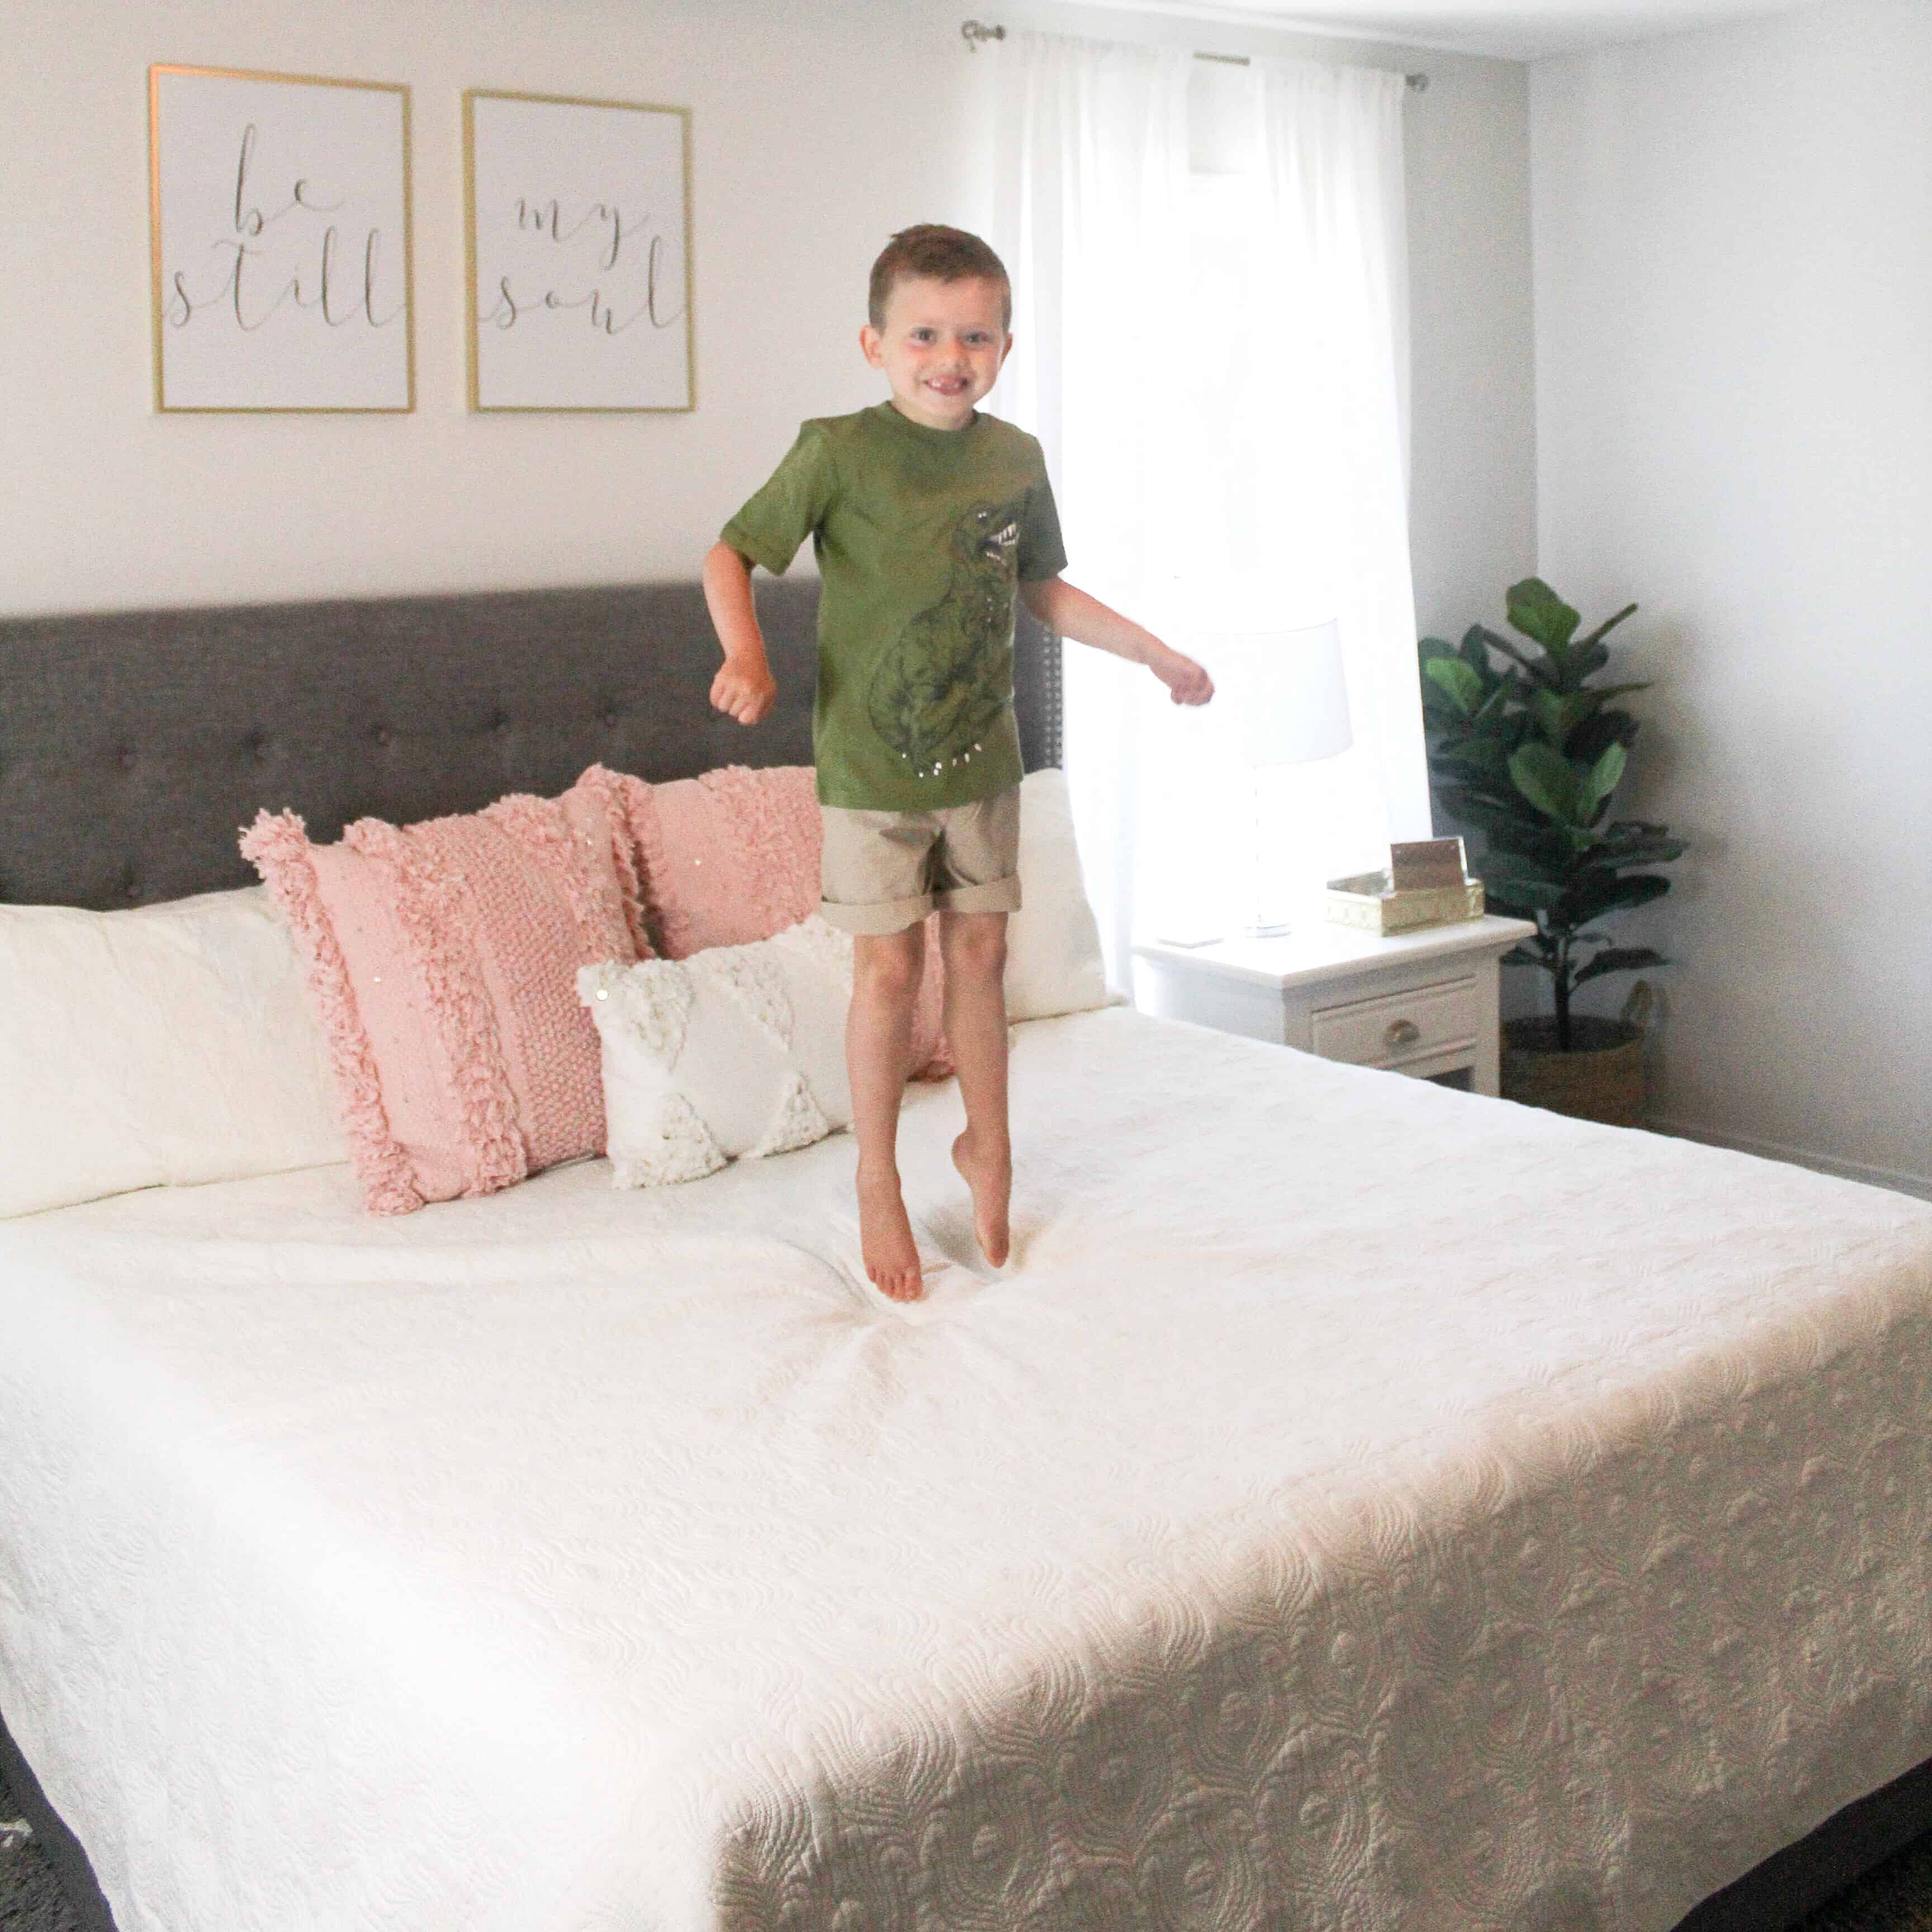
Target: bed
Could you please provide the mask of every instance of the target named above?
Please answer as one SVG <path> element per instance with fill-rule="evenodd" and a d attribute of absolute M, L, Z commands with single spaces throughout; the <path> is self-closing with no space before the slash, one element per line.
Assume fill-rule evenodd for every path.
<path fill-rule="evenodd" d="M 362 1214 L 345 1167 L 124 1196 L 0 1223 L 0 1688 L 12 1772 L 98 1924 L 139 1932 L 378 1924 L 395 1928 L 1214 1927 L 1778 1927 L 1926 1822 L 1932 1726 L 1932 1207 L 1726 1152 L 1579 1124 L 1106 1007 L 1016 1029 L 1016 1263 L 998 1276 L 980 1265 L 944 1153 L 960 1118 L 950 1084 L 909 1089 L 902 1157 L 932 1292 L 896 1310 L 859 1276 L 847 1136 L 676 1188 L 619 1192 L 596 1161 L 388 1222 Z M 262 802 L 296 802 L 320 835 L 364 810 L 402 819 L 560 784 L 592 757 L 655 777 L 802 755 L 796 705 L 756 739 L 704 716 L 702 610 L 690 586 L 63 620 L 0 626 L 0 897 L 107 907 L 244 882 L 226 832 Z M 1032 638 L 1021 694 L 1029 765 L 1053 761 L 1053 661 Z M 808 657 L 809 592 L 780 585 L 767 604 L 790 691 Z"/>

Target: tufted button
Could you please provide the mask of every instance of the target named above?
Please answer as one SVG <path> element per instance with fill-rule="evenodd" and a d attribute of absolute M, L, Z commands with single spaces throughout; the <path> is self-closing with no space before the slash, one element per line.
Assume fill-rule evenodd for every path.
<path fill-rule="evenodd" d="M 130 876 L 125 882 L 123 890 L 124 896 L 130 901 L 137 900 L 141 897 L 142 887 L 138 879 Z"/>
<path fill-rule="evenodd" d="M 131 748 L 124 746 L 117 752 L 117 762 L 123 770 L 130 770 L 135 764 L 135 754 Z"/>
<path fill-rule="evenodd" d="M 491 722 L 491 728 L 499 734 L 506 733 L 510 729 L 511 719 L 507 713 L 500 710 L 494 715 Z"/>
<path fill-rule="evenodd" d="M 615 706 L 606 706 L 599 714 L 602 723 L 608 728 L 615 727 L 619 722 L 620 714 Z"/>
<path fill-rule="evenodd" d="M 250 733 L 248 741 L 250 748 L 257 762 L 266 761 L 272 749 L 272 740 L 265 731 L 258 729 Z"/>
<path fill-rule="evenodd" d="M 371 736 L 374 741 L 378 746 L 386 748 L 392 743 L 394 735 L 392 730 L 386 724 L 379 724 L 372 729 Z"/>

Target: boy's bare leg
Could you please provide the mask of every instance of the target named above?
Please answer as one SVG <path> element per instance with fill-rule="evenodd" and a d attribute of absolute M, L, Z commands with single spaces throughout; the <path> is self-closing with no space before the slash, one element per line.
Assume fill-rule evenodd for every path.
<path fill-rule="evenodd" d="M 896 1132 L 909 1057 L 912 1015 L 924 960 L 925 934 L 922 922 L 894 934 L 855 936 L 854 988 L 847 1028 L 847 1058 L 858 1146 L 857 1190 L 862 1256 L 868 1277 L 883 1293 L 898 1300 L 916 1299 L 922 1286 L 917 1250 L 903 1201 L 896 1162 Z"/>
<path fill-rule="evenodd" d="M 1004 1265 L 1009 1254 L 1012 1159 L 1008 1112 L 1007 1028 L 1003 984 L 1007 915 L 1004 912 L 959 913 L 947 910 L 940 914 L 941 949 L 946 968 L 944 1022 L 967 1115 L 967 1127 L 953 1145 L 953 1161 L 973 1192 L 976 1236 L 989 1262 Z"/>

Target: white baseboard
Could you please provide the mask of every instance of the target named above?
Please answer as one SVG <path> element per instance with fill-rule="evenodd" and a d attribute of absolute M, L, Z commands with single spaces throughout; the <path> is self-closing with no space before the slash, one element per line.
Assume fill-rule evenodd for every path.
<path fill-rule="evenodd" d="M 1932 1200 L 1932 1177 L 1853 1162 L 1751 1137 L 1724 1133 L 1662 1118 L 1651 1117 L 1645 1124 L 1654 1132 L 1800 1166 L 1824 1173 Z"/>

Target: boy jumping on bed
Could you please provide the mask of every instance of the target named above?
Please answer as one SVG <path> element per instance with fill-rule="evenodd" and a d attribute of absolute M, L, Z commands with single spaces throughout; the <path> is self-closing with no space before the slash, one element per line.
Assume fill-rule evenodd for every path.
<path fill-rule="evenodd" d="M 746 726 L 768 714 L 776 694 L 753 602 L 751 567 L 782 573 L 809 536 L 823 578 L 814 730 L 817 788 L 824 820 L 822 915 L 856 935 L 847 1049 L 858 1150 L 857 1191 L 864 1264 L 873 1283 L 892 1299 L 916 1299 L 922 1274 L 896 1168 L 896 1132 L 928 914 L 937 908 L 945 972 L 944 1017 L 968 1120 L 952 1156 L 972 1194 L 976 1239 L 994 1266 L 1007 1259 L 1011 1168 L 1004 980 L 1006 915 L 1017 908 L 1021 752 L 1012 706 L 1014 595 L 1051 630 L 1148 667 L 1179 704 L 1204 704 L 1214 689 L 1204 668 L 1060 578 L 1066 558 L 1040 444 L 1018 429 L 977 410 L 1011 347 L 1010 283 L 998 255 L 976 236 L 925 224 L 896 234 L 873 266 L 862 352 L 888 379 L 890 400 L 852 415 L 807 422 L 777 471 L 725 526 L 704 566 L 706 598 L 724 653 L 710 701 Z"/>

